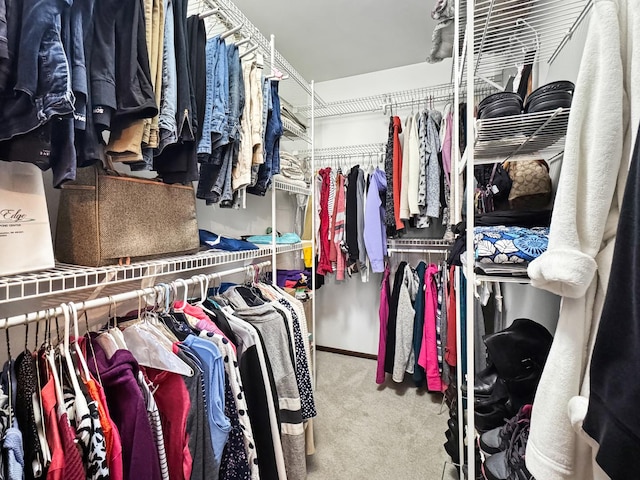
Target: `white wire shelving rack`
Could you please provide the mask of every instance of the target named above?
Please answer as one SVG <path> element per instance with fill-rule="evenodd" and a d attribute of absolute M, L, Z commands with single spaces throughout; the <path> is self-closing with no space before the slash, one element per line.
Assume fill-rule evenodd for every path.
<path fill-rule="evenodd" d="M 274 187 L 276 190 L 290 193 L 295 194 L 307 195 L 307 196 L 312 194 L 310 186 L 303 187 L 302 185 L 298 185 L 292 184 L 278 180 L 274 180 Z"/>
<path fill-rule="evenodd" d="M 463 0 L 456 4 L 456 25 L 454 53 L 454 83 L 469 106 L 474 103 L 476 83 L 487 83 L 487 78 L 506 69 L 527 63 L 552 63 L 590 11 L 594 0 Z M 552 111 L 476 122 L 473 108 L 468 108 L 466 114 L 467 138 L 474 138 L 473 144 L 465 151 L 466 185 L 475 183 L 473 166 L 478 163 L 523 159 L 533 154 L 537 157 L 551 149 L 563 152 L 569 111 L 561 109 Z M 459 443 L 461 463 L 466 459 L 467 478 L 476 478 L 475 377 L 474 352 L 476 347 L 475 342 L 474 293 L 477 281 L 501 281 L 506 278 L 474 274 L 474 236 L 469 233 L 474 231 L 474 189 L 466 188 L 466 264 L 463 271 L 466 278 L 466 304 L 459 307 L 466 310 L 466 375 L 463 380 L 458 369 L 458 394 L 459 418 L 466 418 L 466 447 L 461 433 Z M 467 382 L 467 416 L 461 411 L 462 399 L 461 382 Z M 508 279 L 513 282 L 528 283 L 526 278 Z M 462 345 L 458 334 L 457 343 L 459 352 Z"/>
<path fill-rule="evenodd" d="M 157 299 L 166 295 L 165 289 L 160 285 L 155 285 L 146 288 L 132 289 L 118 294 L 91 299 L 74 304 L 75 309 L 79 313 L 107 306 L 112 306 L 132 300 L 140 299 L 145 296 L 153 296 L 152 298 Z M 176 289 L 187 289 L 191 286 L 219 280 L 223 277 L 243 273 L 252 274 L 256 269 L 260 270 L 271 265 L 268 260 L 257 264 L 244 266 L 213 273 L 194 276 L 188 279 L 180 279 L 172 283 Z M 65 313 L 65 307 L 72 304 L 62 304 L 55 307 L 15 316 L 0 316 L 1 321 L 0 328 L 4 329 L 65 315 L 71 312 Z"/>
<path fill-rule="evenodd" d="M 439 254 L 443 255 L 447 254 L 452 245 L 450 241 L 441 239 L 421 238 L 404 238 L 400 239 L 387 239 L 387 251 L 390 255 L 398 253 L 403 254 Z"/>
<path fill-rule="evenodd" d="M 425 107 L 431 104 L 438 105 L 448 102 L 454 102 L 454 87 L 452 83 L 438 85 L 381 94 L 324 103 L 315 108 L 315 118 L 323 118 L 353 114 L 378 112 L 387 113 L 392 109 L 415 106 L 416 107 Z M 477 95 L 480 99 L 498 90 L 494 86 L 486 85 L 477 85 Z M 310 106 L 298 106 L 295 110 L 302 114 L 310 114 Z"/>
<path fill-rule="evenodd" d="M 283 116 L 281 118 L 283 126 L 284 133 L 283 134 L 284 136 L 293 140 L 300 139 L 304 141 L 309 144 L 311 144 L 311 138 L 306 129 L 303 128 L 295 122 L 287 117 Z"/>
<path fill-rule="evenodd" d="M 133 263 L 129 265 L 118 265 L 98 267 L 86 267 L 59 263 L 55 268 L 38 272 L 0 277 L 0 305 L 12 302 L 57 295 L 91 289 L 106 285 L 112 285 L 143 280 L 149 278 L 193 272 L 233 263 L 251 261 L 272 255 L 273 249 L 271 245 L 265 245 L 256 250 L 229 252 L 211 250 L 193 254 Z M 277 245 L 275 250 L 277 254 L 299 251 L 308 244 L 304 243 Z"/>
<path fill-rule="evenodd" d="M 499 71 L 526 63 L 537 62 L 553 63 L 559 53 L 588 14 L 593 4 L 593 0 L 476 0 L 474 11 L 474 26 L 473 43 L 475 52 L 473 70 L 475 76 L 490 76 Z M 467 24 L 467 0 L 461 0 L 460 13 L 460 21 L 462 25 Z M 460 42 L 466 46 L 468 41 L 464 29 L 460 29 Z M 463 68 L 466 62 L 463 58 Z"/>
<path fill-rule="evenodd" d="M 566 135 L 570 109 L 559 108 L 554 110 L 530 114 L 524 114 L 486 120 L 477 120 L 476 125 L 475 154 L 475 164 L 544 158 L 548 159 L 562 153 L 564 149 L 564 139 Z"/>
<path fill-rule="evenodd" d="M 297 153 L 303 157 L 310 157 L 313 151 L 316 166 L 322 166 L 330 164 L 334 164 L 338 165 L 350 160 L 360 160 L 366 163 L 369 159 L 378 158 L 385 153 L 386 144 L 382 143 L 373 143 L 369 144 L 363 144 L 324 148 L 312 150 L 302 151 Z"/>

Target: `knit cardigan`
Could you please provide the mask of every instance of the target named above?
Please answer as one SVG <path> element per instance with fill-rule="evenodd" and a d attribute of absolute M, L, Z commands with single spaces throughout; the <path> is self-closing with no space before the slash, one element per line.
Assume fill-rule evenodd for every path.
<path fill-rule="evenodd" d="M 635 0 L 595 0 L 569 120 L 563 165 L 550 231 L 548 251 L 529 265 L 528 272 L 534 286 L 548 290 L 563 297 L 555 338 L 534 401 L 526 458 L 527 467 L 536 478 L 550 480 L 608 478 L 593 460 L 593 442 L 581 428 L 588 407 L 589 385 L 589 363 L 610 273 L 616 230 L 631 152 L 640 118 L 640 78 L 637 73 L 640 66 L 640 11 Z"/>

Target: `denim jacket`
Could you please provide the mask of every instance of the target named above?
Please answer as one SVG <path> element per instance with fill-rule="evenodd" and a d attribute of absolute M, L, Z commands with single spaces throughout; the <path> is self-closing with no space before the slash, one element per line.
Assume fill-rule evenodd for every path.
<path fill-rule="evenodd" d="M 6 4 L 9 61 L 11 65 L 8 75 L 0 75 L 0 140 L 7 140 L 17 135 L 25 134 L 48 122 L 52 117 L 70 115 L 74 110 L 74 96 L 71 90 L 71 75 L 61 36 L 61 17 L 70 9 L 70 3 L 63 0 L 7 0 Z"/>
<path fill-rule="evenodd" d="M 227 63 L 222 57 L 226 57 L 226 47 L 224 41 L 218 36 L 207 40 L 206 49 L 206 64 L 207 68 L 206 87 L 205 109 L 201 140 L 198 145 L 198 154 L 211 154 L 213 144 L 218 142 L 225 128 L 226 120 L 226 107 L 227 99 L 220 87 L 224 84 L 223 75 L 227 75 L 226 69 Z"/>

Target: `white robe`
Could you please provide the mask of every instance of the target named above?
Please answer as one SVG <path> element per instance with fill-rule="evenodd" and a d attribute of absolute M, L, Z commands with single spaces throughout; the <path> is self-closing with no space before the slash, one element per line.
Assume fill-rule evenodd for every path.
<path fill-rule="evenodd" d="M 548 251 L 529 265 L 529 275 L 534 286 L 548 290 L 563 297 L 554 341 L 534 401 L 530 434 L 526 452 L 526 464 L 531 473 L 540 480 L 587 480 L 609 478 L 594 461 L 597 445 L 582 431 L 582 422 L 586 414 L 589 395 L 589 364 L 609 278 L 619 212 L 636 132 L 640 118 L 640 9 L 636 0 L 595 0 L 569 121 L 563 165 L 551 226 Z"/>

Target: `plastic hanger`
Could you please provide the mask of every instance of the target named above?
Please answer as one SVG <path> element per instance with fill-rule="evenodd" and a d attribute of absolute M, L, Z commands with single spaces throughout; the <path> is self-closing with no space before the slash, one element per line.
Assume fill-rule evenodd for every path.
<path fill-rule="evenodd" d="M 75 352 L 81 367 L 81 372 L 84 376 L 84 379 L 87 380 L 91 378 L 91 376 L 85 359 L 78 342 L 78 338 L 80 338 L 79 332 L 78 321 L 78 313 L 76 305 L 72 301 L 68 305 L 70 309 L 73 319 L 74 329 L 74 334 L 75 338 L 73 343 Z"/>
<path fill-rule="evenodd" d="M 12 358 L 10 344 L 10 339 L 8 323 L 5 318 L 4 323 L 7 353 L 8 358 L 7 381 L 9 414 L 9 427 L 13 426 L 14 420 L 13 399 Z"/>
<path fill-rule="evenodd" d="M 129 349 L 140 365 L 191 377 L 195 374 L 189 365 L 188 365 L 173 352 L 173 343 L 156 328 L 151 323 L 146 321 L 144 316 L 139 316 L 141 322 L 130 326 L 126 328 L 123 334 Z M 139 313 L 141 310 L 140 305 L 141 297 L 139 294 Z"/>
<path fill-rule="evenodd" d="M 35 322 L 36 331 L 34 344 L 35 346 L 33 351 L 36 352 L 36 383 L 38 395 L 34 399 L 37 405 L 34 405 L 34 418 L 37 432 L 41 447 L 42 459 L 41 466 L 45 466 L 50 464 L 52 458 L 51 451 L 47 442 L 46 429 L 42 397 L 42 386 L 43 386 L 41 377 L 40 360 L 38 357 L 39 324 L 42 319 L 41 312 L 38 312 Z M 28 329 L 26 329 L 26 335 L 25 348 L 28 338 Z M 42 470 L 40 470 L 40 475 L 42 475 Z"/>
<path fill-rule="evenodd" d="M 66 365 L 75 396 L 77 416 L 81 419 L 85 414 L 89 413 L 88 406 L 85 398 L 80 387 L 71 355 L 69 346 L 70 340 L 70 324 L 71 318 L 69 305 L 65 304 L 61 305 L 64 317 L 64 337 L 63 342 L 60 346 L 61 353 Z"/>
<path fill-rule="evenodd" d="M 115 335 L 111 334 L 117 330 L 117 320 L 113 320 L 116 322 L 116 328 L 108 328 L 97 336 L 96 340 L 103 350 L 108 359 L 111 359 L 117 350 L 122 349 L 121 342 L 116 341 Z M 115 308 L 116 306 L 111 296 L 109 298 L 111 302 L 109 314 L 108 313 L 109 318 L 117 319 L 117 312 Z M 111 306 L 114 306 L 114 314 L 111 313 Z M 122 343 L 124 343 L 124 339 L 122 339 Z"/>

